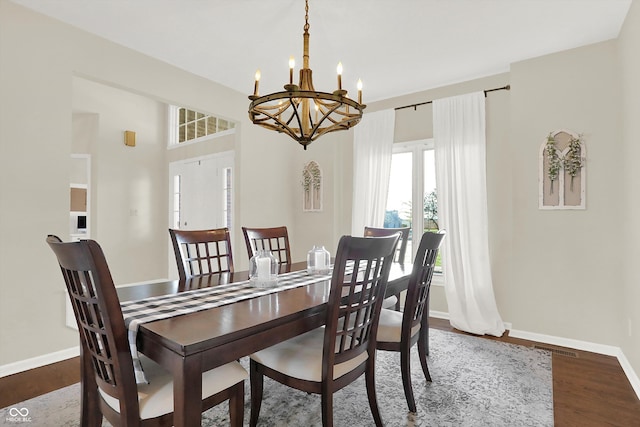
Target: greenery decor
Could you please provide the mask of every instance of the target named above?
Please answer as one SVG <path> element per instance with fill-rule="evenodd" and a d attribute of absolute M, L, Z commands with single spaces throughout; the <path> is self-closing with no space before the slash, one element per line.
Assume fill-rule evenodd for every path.
<path fill-rule="evenodd" d="M 583 166 L 581 154 L 582 134 L 577 137 L 571 137 L 569 144 L 567 153 L 561 158 L 557 148 L 555 138 L 551 132 L 547 138 L 545 151 L 548 161 L 548 167 L 547 174 L 551 182 L 550 193 L 553 193 L 553 182 L 557 180 L 561 169 L 564 169 L 571 178 L 571 190 L 573 190 L 573 185 L 575 177 Z"/>
<path fill-rule="evenodd" d="M 577 174 L 583 166 L 582 162 L 581 153 L 581 143 L 582 135 L 580 135 L 576 138 L 572 137 L 569 143 L 569 149 L 566 155 L 565 155 L 563 164 L 565 169 L 571 178 L 571 190 L 573 190 L 574 179 Z"/>
<path fill-rule="evenodd" d="M 302 174 L 303 199 L 303 211 L 318 211 L 322 210 L 322 173 L 318 164 L 314 161 L 311 161 L 304 166 Z"/>
<path fill-rule="evenodd" d="M 553 193 L 553 182 L 557 180 L 559 172 L 562 166 L 562 162 L 558 153 L 554 136 L 550 133 L 547 138 L 545 150 L 548 160 L 548 175 L 551 182 L 550 193 Z"/>
<path fill-rule="evenodd" d="M 303 178 L 302 185 L 305 192 L 309 192 L 312 188 L 318 190 L 321 185 L 321 172 L 317 163 L 312 161 L 304 168 L 303 173 Z"/>

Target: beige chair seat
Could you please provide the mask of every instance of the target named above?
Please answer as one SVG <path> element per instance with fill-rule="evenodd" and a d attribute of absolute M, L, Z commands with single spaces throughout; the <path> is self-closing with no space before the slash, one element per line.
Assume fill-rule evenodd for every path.
<path fill-rule="evenodd" d="M 138 397 L 140 409 L 140 419 L 146 419 L 153 418 L 173 412 L 174 408 L 173 385 L 173 379 L 171 374 L 155 362 L 141 354 L 140 358 L 149 384 L 138 384 Z M 237 362 L 232 362 L 203 373 L 202 382 L 202 399 L 207 398 L 248 378 L 248 372 Z M 100 390 L 101 395 L 106 403 L 116 411 L 120 413 L 119 401 Z"/>
<path fill-rule="evenodd" d="M 318 382 L 322 381 L 322 358 L 325 328 L 321 327 L 250 355 L 252 359 L 265 366 L 278 371 L 288 376 L 305 380 Z M 333 378 L 336 379 L 349 372 L 362 363 L 369 357 L 366 351 L 355 358 L 343 363 L 335 365 Z"/>
<path fill-rule="evenodd" d="M 382 307 L 384 309 L 391 309 L 395 307 L 398 301 L 398 297 L 394 295 L 386 298 L 383 300 Z"/>
<path fill-rule="evenodd" d="M 403 312 L 399 312 L 391 309 L 382 309 L 379 320 L 377 336 L 377 341 L 382 342 L 401 342 L 401 332 L 402 328 Z M 420 329 L 421 324 L 417 323 L 411 330 L 411 336 L 414 336 Z"/>

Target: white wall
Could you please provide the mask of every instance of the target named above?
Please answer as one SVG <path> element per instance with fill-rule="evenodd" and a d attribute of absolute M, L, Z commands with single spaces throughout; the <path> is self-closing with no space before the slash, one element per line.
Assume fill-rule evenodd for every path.
<path fill-rule="evenodd" d="M 167 277 L 167 262 L 166 251 L 168 238 L 167 225 L 168 200 L 167 185 L 167 170 L 165 165 L 167 106 L 150 98 L 77 77 L 72 80 L 72 106 L 74 111 L 90 112 L 97 116 L 97 134 L 86 152 L 92 156 L 91 218 L 92 222 L 91 237 L 99 242 L 105 252 L 115 283 L 122 284 Z M 124 130 L 136 131 L 136 146 L 130 147 L 124 144 Z M 74 113 L 74 122 L 78 115 Z"/>
<path fill-rule="evenodd" d="M 505 295 L 501 307 L 506 318 L 512 320 L 516 329 L 612 345 L 619 345 L 622 301 L 621 290 L 620 249 L 625 236 L 611 229 L 622 220 L 620 207 L 624 197 L 622 170 L 619 165 L 621 142 L 621 99 L 615 40 L 513 64 L 511 74 L 511 121 L 510 138 L 513 187 L 513 250 L 510 258 L 514 271 L 513 282 L 504 288 Z M 538 173 L 537 155 L 546 135 L 555 129 L 568 129 L 584 135 L 587 153 L 586 211 L 543 211 L 537 209 Z"/>
<path fill-rule="evenodd" d="M 621 291 L 623 303 L 621 312 L 622 320 L 622 349 L 636 372 L 640 372 L 640 280 L 637 260 L 640 258 L 640 199 L 636 184 L 640 181 L 640 169 L 637 164 L 640 157 L 640 57 L 640 5 L 637 1 L 632 4 L 621 33 L 619 46 L 622 94 L 623 99 L 622 120 L 622 138 L 624 145 L 619 155 L 620 166 L 624 168 L 625 192 L 621 200 L 622 222 L 609 229 L 624 236 L 624 243 L 617 252 L 621 258 L 619 264 L 623 270 L 623 285 Z"/>
<path fill-rule="evenodd" d="M 309 145 L 305 151 L 301 146 L 297 149 L 292 170 L 295 175 L 290 190 L 293 196 L 293 228 L 291 232 L 292 258 L 297 261 L 306 261 L 307 252 L 315 245 L 323 245 L 334 257 L 340 236 L 351 234 L 351 223 L 350 210 L 352 195 L 352 149 L 353 130 L 327 134 Z M 322 212 L 308 212 L 303 211 L 302 171 L 305 165 L 312 160 L 319 164 L 323 174 L 323 201 Z M 350 177 L 345 181 L 344 176 Z"/>
<path fill-rule="evenodd" d="M 622 207 L 626 196 L 620 151 L 623 147 L 621 129 L 622 104 L 616 40 L 512 64 L 510 73 L 427 91 L 371 104 L 371 110 L 391 108 L 511 84 L 511 90 L 487 94 L 487 170 L 490 246 L 494 287 L 499 310 L 504 320 L 511 323 L 514 329 L 533 333 L 614 346 L 622 345 L 621 331 L 627 329 L 623 314 L 623 275 L 620 267 L 626 235 L 615 229 L 622 219 Z M 569 129 L 583 134 L 587 149 L 587 209 L 582 211 L 542 211 L 538 209 L 538 152 L 548 133 L 558 129 Z M 396 114 L 396 142 L 431 137 L 431 107 L 427 105 L 412 109 L 399 110 Z M 447 307 L 442 288 L 433 287 L 432 310 L 447 312 Z"/>
<path fill-rule="evenodd" d="M 269 224 L 277 220 L 292 224 L 292 196 L 287 185 L 294 178 L 288 168 L 273 166 L 281 162 L 287 165 L 297 148 L 281 136 L 249 124 L 247 112 L 248 99 L 245 95 L 35 13 L 5 0 L 0 0 L 0 175 L 0 344 L 0 367 L 9 364 L 77 346 L 77 332 L 64 326 L 64 284 L 54 257 L 45 243 L 46 234 L 69 235 L 69 171 L 73 137 L 74 78 L 79 77 L 126 91 L 119 96 L 153 116 L 161 115 L 149 101 L 130 97 L 127 91 L 161 102 L 172 103 L 219 115 L 238 122 L 234 144 L 236 151 L 236 224 Z M 99 148 L 110 147 L 102 152 L 105 163 L 94 170 L 98 177 L 108 180 L 107 190 L 100 189 L 100 195 L 108 204 L 97 206 L 95 230 L 105 248 L 107 258 L 115 263 L 113 274 L 117 281 L 135 280 L 147 274 L 158 277 L 154 266 L 139 275 L 133 267 L 134 257 L 155 251 L 155 242 L 139 236 L 137 241 L 122 238 L 120 233 L 111 241 L 111 231 L 125 223 L 134 234 L 142 226 L 131 221 L 129 209 L 138 207 L 138 215 L 157 207 L 165 222 L 167 209 L 160 200 L 166 197 L 166 179 L 157 190 L 152 183 L 166 171 L 166 164 L 154 168 L 138 155 L 158 156 L 146 129 L 137 128 L 139 147 L 127 152 L 118 133 L 128 127 L 126 115 L 118 115 L 117 108 L 131 112 L 130 106 L 99 105 L 100 99 L 82 101 L 109 123 L 98 137 Z M 144 179 L 134 174 L 137 161 L 146 170 Z M 242 248 L 241 232 L 236 231 L 235 247 Z M 160 229 L 158 217 L 152 217 L 152 229 Z M 138 178 L 145 185 L 126 187 Z M 250 91 L 253 83 L 251 71 L 246 79 Z M 167 258 L 165 254 L 157 262 L 166 266 Z M 116 176 L 118 171 L 125 172 L 126 180 Z M 105 90 L 104 95 L 112 99 L 113 92 Z M 157 127 L 150 132 L 161 137 Z M 238 256 L 241 269 L 246 261 Z"/>

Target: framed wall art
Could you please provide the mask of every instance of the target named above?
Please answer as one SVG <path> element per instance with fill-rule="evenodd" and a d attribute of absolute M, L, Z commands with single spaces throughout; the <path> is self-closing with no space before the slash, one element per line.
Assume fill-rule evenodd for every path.
<path fill-rule="evenodd" d="M 539 209 L 585 209 L 586 197 L 586 148 L 582 135 L 568 130 L 558 130 L 550 132 L 540 147 L 539 156 Z"/>

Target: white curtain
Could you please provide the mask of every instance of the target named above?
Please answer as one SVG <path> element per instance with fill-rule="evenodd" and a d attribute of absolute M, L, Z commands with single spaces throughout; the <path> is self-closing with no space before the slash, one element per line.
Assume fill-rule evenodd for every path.
<path fill-rule="evenodd" d="M 451 325 L 455 328 L 475 334 L 501 336 L 505 329 L 496 305 L 493 289 L 489 256 L 486 181 L 485 97 L 483 92 L 479 92 L 433 101 L 433 122 L 439 219 L 441 227 L 447 232 L 442 248 L 445 286 Z"/>
<path fill-rule="evenodd" d="M 363 236 L 364 226 L 382 227 L 384 220 L 390 173 L 393 143 L 395 119 L 395 111 L 391 109 L 377 112 L 364 114 L 362 121 L 355 127 L 353 161 L 353 177 L 352 236 Z"/>

